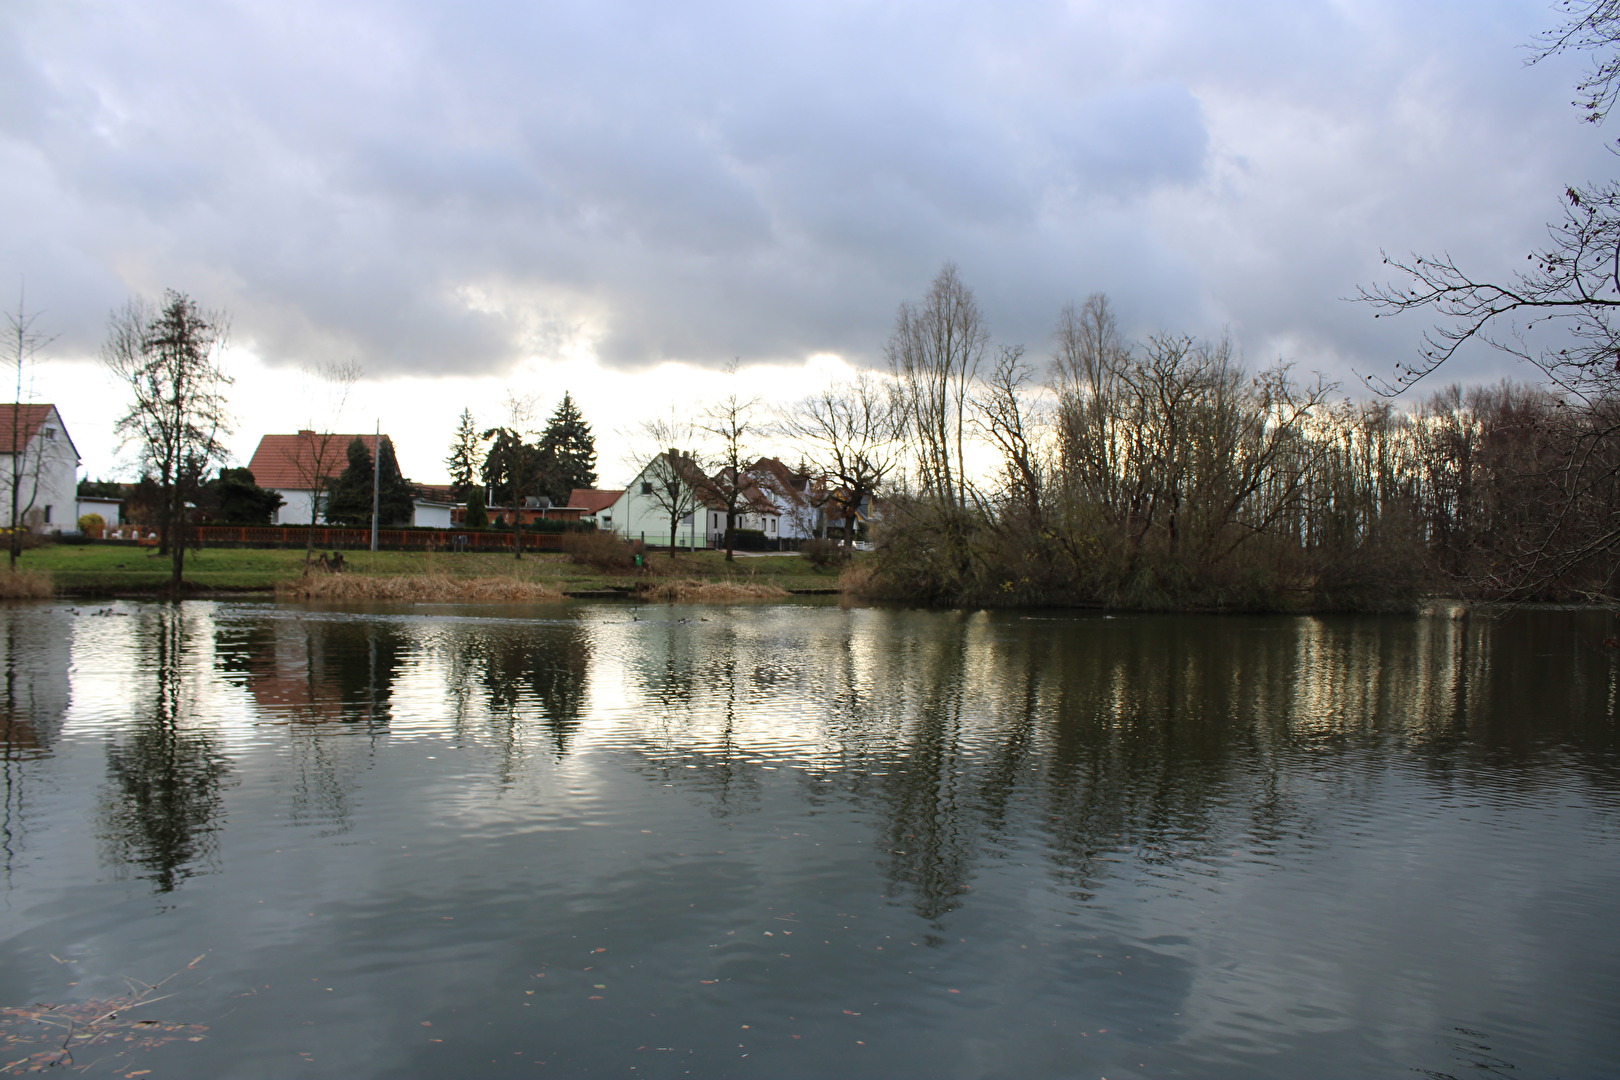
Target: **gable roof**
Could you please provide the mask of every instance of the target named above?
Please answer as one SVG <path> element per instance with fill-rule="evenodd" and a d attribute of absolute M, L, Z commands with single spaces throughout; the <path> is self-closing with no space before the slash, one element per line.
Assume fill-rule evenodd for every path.
<path fill-rule="evenodd" d="M 568 506 L 583 508 L 587 514 L 595 514 L 610 507 L 624 494 L 624 490 L 572 489 L 568 499 Z"/>
<path fill-rule="evenodd" d="M 328 475 L 335 478 L 347 468 L 347 449 L 354 439 L 359 438 L 370 453 L 375 457 L 377 438 L 374 434 L 317 433 L 309 430 L 301 430 L 293 435 L 263 435 L 248 465 L 256 483 L 263 488 L 286 490 L 310 490 L 316 457 L 324 444 L 323 465 Z M 381 438 L 391 441 L 386 434 Z"/>
<path fill-rule="evenodd" d="M 26 444 L 54 414 L 58 429 L 70 446 L 74 446 L 74 454 L 77 459 L 77 451 L 54 404 L 46 403 L 0 403 L 0 452 L 8 455 L 12 452 L 11 439 L 14 429 L 17 434 L 18 451 L 26 449 Z"/>
<path fill-rule="evenodd" d="M 762 458 L 748 470 L 748 475 L 765 494 L 779 496 L 783 503 L 810 508 L 822 494 L 823 483 L 806 472 L 793 470 L 776 458 Z"/>

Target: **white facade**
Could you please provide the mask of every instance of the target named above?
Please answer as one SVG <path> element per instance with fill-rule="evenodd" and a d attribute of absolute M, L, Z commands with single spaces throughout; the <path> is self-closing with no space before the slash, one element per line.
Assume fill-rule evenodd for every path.
<path fill-rule="evenodd" d="M 122 524 L 121 515 L 123 500 L 118 498 L 79 497 L 77 501 L 77 516 L 81 517 L 93 513 L 101 516 L 106 526 L 110 528 Z"/>
<path fill-rule="evenodd" d="M 779 515 L 774 512 L 766 512 L 755 510 L 739 512 L 735 519 L 735 529 L 761 530 L 767 540 L 776 540 L 778 536 Z M 725 542 L 726 514 L 724 510 L 706 507 L 703 511 L 706 515 L 709 546 L 723 549 Z"/>
<path fill-rule="evenodd" d="M 452 527 L 451 512 L 457 504 L 417 499 L 413 501 L 413 525 L 417 527 L 448 529 Z"/>
<path fill-rule="evenodd" d="M 654 484 L 647 477 L 650 463 L 634 479 L 609 509 L 598 513 L 599 528 L 610 529 L 631 540 L 643 540 L 654 545 L 668 545 L 670 541 L 670 515 L 653 494 Z M 695 512 L 687 513 L 677 525 L 675 546 L 700 548 L 708 546 L 703 517 L 706 509 L 699 500 L 694 498 Z"/>
<path fill-rule="evenodd" d="M 309 490 L 291 489 L 272 489 L 284 500 L 283 505 L 275 511 L 272 517 L 272 525 L 311 525 L 312 494 Z"/>
<path fill-rule="evenodd" d="M 5 405 L 11 416 L 19 417 L 18 439 L 27 434 L 18 462 L 11 453 L 9 420 L 0 423 L 0 525 L 10 525 L 13 477 L 17 477 L 18 523 L 36 532 L 61 532 L 77 530 L 77 472 L 80 458 L 54 405 Z"/>
<path fill-rule="evenodd" d="M 764 459 L 747 474 L 755 483 L 759 492 L 777 510 L 778 518 L 776 533 L 767 532 L 767 536 L 775 535 L 784 540 L 803 541 L 816 537 L 822 525 L 822 509 L 812 501 L 811 494 L 821 494 L 821 488 L 808 477 L 791 473 L 772 459 Z"/>

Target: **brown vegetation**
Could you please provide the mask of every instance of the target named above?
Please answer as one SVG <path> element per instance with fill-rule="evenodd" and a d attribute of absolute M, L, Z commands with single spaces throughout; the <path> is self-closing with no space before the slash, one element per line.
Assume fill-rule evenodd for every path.
<path fill-rule="evenodd" d="M 638 546 L 609 530 L 568 532 L 562 535 L 560 542 L 563 551 L 573 563 L 590 567 L 603 572 L 621 572 L 633 569 Z"/>
<path fill-rule="evenodd" d="M 277 596 L 292 599 L 340 600 L 459 601 L 535 601 L 560 599 L 563 595 L 556 587 L 542 583 L 505 577 L 457 578 L 442 574 L 388 576 L 306 574 L 299 578 L 277 584 Z"/>
<path fill-rule="evenodd" d="M 643 583 L 637 591 L 643 599 L 658 601 L 714 603 L 750 600 L 782 599 L 792 594 L 773 584 L 731 581 L 702 581 L 691 579 Z"/>
<path fill-rule="evenodd" d="M 1246 373 L 1229 344 L 1160 334 L 1134 346 L 1121 341 L 1103 297 L 1064 313 L 1048 381 L 1050 409 L 1031 408 L 1035 373 L 1016 347 L 982 365 L 977 355 L 923 347 L 933 342 L 978 342 L 969 295 L 923 312 L 953 327 L 902 325 L 891 345 L 919 483 L 887 498 L 876 557 L 857 588 L 869 595 L 956 604 L 1079 604 L 1144 609 L 1363 610 L 1411 608 L 1427 593 L 1493 598 L 1581 599 L 1616 594 L 1620 510 L 1620 405 L 1577 407 L 1548 391 L 1508 385 L 1465 392 L 1449 388 L 1405 413 L 1385 402 L 1353 403 L 1319 382 L 1300 384 L 1285 367 Z M 987 483 L 963 469 L 964 427 L 999 452 L 1000 474 Z"/>
<path fill-rule="evenodd" d="M 48 574 L 38 571 L 18 570 L 0 575 L 0 599 L 46 599 L 52 597 L 54 593 L 52 580 Z"/>

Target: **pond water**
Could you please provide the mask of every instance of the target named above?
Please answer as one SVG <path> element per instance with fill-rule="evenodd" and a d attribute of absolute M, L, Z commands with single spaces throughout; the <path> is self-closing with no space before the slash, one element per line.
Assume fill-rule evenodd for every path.
<path fill-rule="evenodd" d="M 1611 615 L 1563 610 L 1405 618 L 1122 616 L 907 611 L 810 603 L 760 606 L 394 606 L 342 611 L 248 603 L 14 605 L 0 609 L 5 687 L 4 805 L 0 823 L 0 1007 L 59 1006 L 55 1027 L 0 1013 L 0 1066 L 68 1048 L 97 1075 L 172 1077 L 692 1076 L 713 1078 L 1598 1077 L 1620 1071 L 1620 652 Z M 141 994 L 149 1000 L 109 1020 L 96 1010 Z"/>

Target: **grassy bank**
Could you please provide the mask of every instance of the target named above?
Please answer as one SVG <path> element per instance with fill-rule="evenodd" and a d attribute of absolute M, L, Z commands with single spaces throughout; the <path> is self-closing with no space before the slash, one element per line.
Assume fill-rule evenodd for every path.
<path fill-rule="evenodd" d="M 603 571 L 577 564 L 559 553 L 527 554 L 523 560 L 497 553 L 345 552 L 346 574 L 305 574 L 302 550 L 232 548 L 187 552 L 185 579 L 197 591 L 276 591 L 288 596 L 326 594 L 356 598 L 371 589 L 374 598 L 429 599 L 451 597 L 532 599 L 547 596 L 636 591 L 683 582 L 682 595 L 694 595 L 691 585 L 729 584 L 752 595 L 834 590 L 840 583 L 837 569 L 819 571 L 797 555 L 740 558 L 728 564 L 721 553 L 705 551 L 679 555 L 650 554 L 642 571 Z M 27 552 L 22 563 L 31 575 L 43 575 L 60 595 L 156 595 L 168 589 L 169 562 L 145 548 L 89 544 L 47 546 Z"/>

